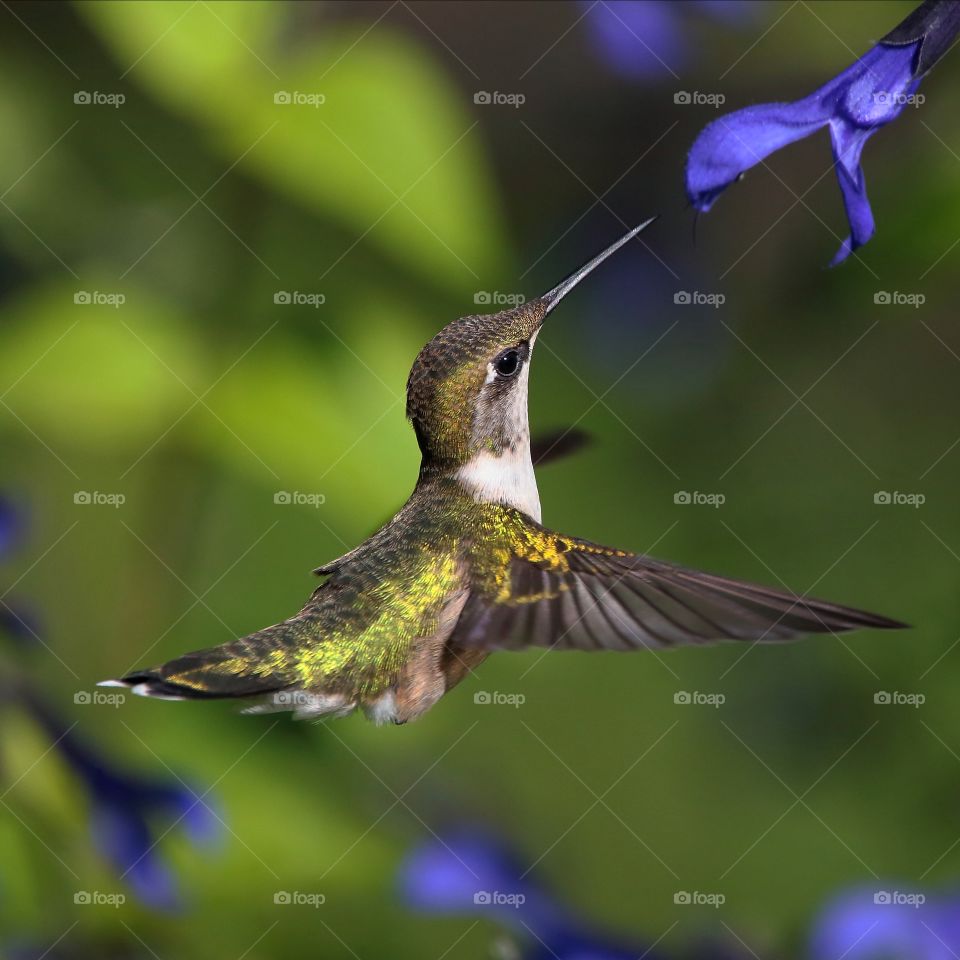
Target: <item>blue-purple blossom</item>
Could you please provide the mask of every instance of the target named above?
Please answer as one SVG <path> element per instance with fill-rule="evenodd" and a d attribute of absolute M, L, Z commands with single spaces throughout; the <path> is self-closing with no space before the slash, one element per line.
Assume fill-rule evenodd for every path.
<path fill-rule="evenodd" d="M 867 889 L 855 890 L 839 896 L 823 911 L 812 932 L 810 953 L 813 960 L 899 960 L 954 960 L 960 952 L 960 896 L 927 896 L 917 891 L 891 888 L 887 890 Z"/>
<path fill-rule="evenodd" d="M 526 879 L 522 867 L 510 851 L 483 830 L 468 827 L 459 829 L 444 837 L 425 842 L 408 857 L 401 870 L 401 887 L 408 903 L 428 912 L 479 913 L 498 918 L 505 926 L 514 926 L 521 916 L 537 930 L 550 930 L 560 921 L 562 915 L 554 903 Z"/>
<path fill-rule="evenodd" d="M 515 934 L 525 945 L 524 960 L 635 960 L 640 956 L 653 960 L 659 957 L 646 946 L 619 944 L 576 919 L 573 914 L 536 883 L 529 868 L 525 868 L 503 844 L 487 832 L 473 827 L 463 827 L 422 844 L 407 857 L 400 870 L 399 879 L 402 894 L 410 905 L 424 912 L 485 915 Z"/>
<path fill-rule="evenodd" d="M 24 525 L 24 519 L 22 513 L 11 499 L 0 494 L 0 561 L 4 560 L 11 553 L 22 537 Z"/>
<path fill-rule="evenodd" d="M 32 610 L 28 611 L 21 603 L 13 607 L 4 600 L 0 599 L 0 634 L 5 634 L 21 644 L 28 646 L 36 642 L 40 635 L 40 628 L 38 618 Z"/>
<path fill-rule="evenodd" d="M 689 200 L 700 211 L 708 211 L 720 193 L 746 171 L 766 159 L 771 153 L 824 127 L 829 127 L 834 161 L 850 231 L 831 263 L 838 264 L 872 237 L 875 227 L 860 160 L 864 145 L 872 134 L 898 117 L 906 105 L 918 102 L 915 93 L 924 74 L 949 47 L 948 41 L 960 30 L 960 3 L 930 0 L 846 70 L 809 96 L 790 103 L 774 103 L 752 106 L 716 119 L 703 130 L 690 150 L 686 173 L 686 189 Z"/>
<path fill-rule="evenodd" d="M 754 10 L 758 4 L 749 0 L 631 0 L 608 0 L 604 2 L 584 0 L 585 18 L 594 43 L 602 58 L 619 73 L 634 79 L 648 80 L 664 73 L 676 73 L 688 59 L 689 47 L 685 14 L 700 13 L 715 20 L 735 20 Z"/>
<path fill-rule="evenodd" d="M 681 21 L 670 4 L 661 0 L 628 0 L 618 4 L 588 3 L 586 15 L 587 23 L 598 51 L 606 62 L 620 73 L 635 79 L 647 79 L 678 69 L 686 46 Z"/>
<path fill-rule="evenodd" d="M 45 703 L 27 692 L 24 697 L 31 713 L 44 729 L 69 767 L 85 786 L 91 805 L 91 827 L 95 845 L 142 902 L 157 909 L 174 909 L 178 904 L 177 885 L 173 873 L 159 855 L 157 826 L 181 826 L 192 841 L 202 843 L 214 838 L 219 832 L 219 820 L 205 800 L 188 785 L 130 774 L 117 768 L 63 723 Z"/>
<path fill-rule="evenodd" d="M 92 834 L 97 848 L 142 902 L 155 908 L 168 909 L 177 906 L 177 882 L 157 850 L 158 826 L 181 824 L 189 837 L 199 843 L 217 834 L 218 820 L 204 800 L 187 785 L 127 773 L 114 765 L 75 732 L 34 689 L 28 680 L 6 670 L 0 695 L 24 708 L 38 723 L 75 776 L 81 781 L 89 798 Z M 24 511 L 10 499 L 0 495 L 0 561 L 6 560 L 22 541 L 27 527 Z M 35 615 L 7 602 L 0 590 L 0 632 L 22 641 L 40 638 Z"/>
<path fill-rule="evenodd" d="M 6 635 L 19 642 L 27 642 L 35 640 L 39 637 L 39 626 L 36 614 L 9 600 L 6 595 L 7 591 L 0 589 L 0 635 Z M 0 563 L 10 557 L 22 543 L 27 525 L 25 513 L 21 507 L 8 497 L 0 495 Z"/>

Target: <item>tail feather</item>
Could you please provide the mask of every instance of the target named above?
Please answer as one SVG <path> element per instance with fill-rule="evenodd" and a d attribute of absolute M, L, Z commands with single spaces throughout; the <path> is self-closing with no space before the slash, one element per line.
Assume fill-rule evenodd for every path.
<path fill-rule="evenodd" d="M 210 699 L 259 697 L 287 689 L 296 683 L 291 641 L 295 632 L 288 621 L 223 645 L 189 653 L 155 667 L 133 671 L 118 680 L 105 681 L 103 685 L 117 685 L 131 688 L 135 694 L 164 699 Z"/>

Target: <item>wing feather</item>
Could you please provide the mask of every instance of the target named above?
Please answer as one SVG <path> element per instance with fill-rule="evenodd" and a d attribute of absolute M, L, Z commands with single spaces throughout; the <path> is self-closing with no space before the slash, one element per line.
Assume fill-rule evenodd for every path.
<path fill-rule="evenodd" d="M 524 524 L 521 535 L 512 538 L 506 591 L 501 583 L 495 588 L 479 578 L 473 585 L 453 638 L 464 645 L 486 649 L 520 649 L 531 646 L 587 650 L 655 649 L 723 641 L 781 642 L 812 633 L 837 633 L 862 628 L 887 629 L 906 626 L 886 617 L 760 585 L 684 568 L 640 555 L 557 534 L 516 513 L 515 522 Z"/>

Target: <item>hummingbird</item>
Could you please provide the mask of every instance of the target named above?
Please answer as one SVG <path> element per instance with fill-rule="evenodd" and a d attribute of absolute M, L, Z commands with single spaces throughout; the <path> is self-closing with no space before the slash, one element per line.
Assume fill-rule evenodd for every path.
<path fill-rule="evenodd" d="M 358 547 L 313 571 L 324 578 L 297 615 L 237 640 L 195 652 L 103 683 L 131 688 L 134 693 L 161 699 L 251 699 L 250 713 L 290 709 L 298 719 L 343 716 L 359 708 L 376 723 L 405 723 L 421 716 L 494 651 L 539 648 L 591 651 L 655 650 L 719 641 L 780 642 L 807 634 L 906 626 L 885 617 L 768 587 L 697 571 L 554 531 L 543 525 L 528 424 L 528 387 L 533 350 L 546 319 L 577 284 L 653 221 L 649 220 L 631 230 L 549 292 L 498 313 L 465 316 L 448 324 L 421 349 L 408 377 L 406 410 L 423 457 L 413 494 L 395 516 Z"/>

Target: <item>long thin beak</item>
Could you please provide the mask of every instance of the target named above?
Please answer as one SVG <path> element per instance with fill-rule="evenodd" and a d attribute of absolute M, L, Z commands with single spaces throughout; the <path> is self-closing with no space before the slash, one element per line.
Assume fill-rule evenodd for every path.
<path fill-rule="evenodd" d="M 656 215 L 637 226 L 557 286 L 539 298 L 548 305 L 544 315 L 551 312 L 562 299 L 568 293 L 600 264 L 657 219 Z"/>

